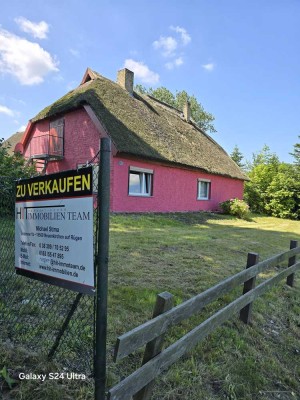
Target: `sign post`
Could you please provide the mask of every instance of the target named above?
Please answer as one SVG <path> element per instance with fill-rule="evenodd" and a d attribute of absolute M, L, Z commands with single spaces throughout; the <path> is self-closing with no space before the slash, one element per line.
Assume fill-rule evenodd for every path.
<path fill-rule="evenodd" d="M 92 166 L 76 171 L 65 171 L 60 173 L 20 180 L 16 184 L 15 239 L 15 268 L 17 274 L 45 282 L 78 292 L 95 296 L 93 253 L 93 195 Z"/>
<path fill-rule="evenodd" d="M 100 162 L 98 186 L 98 209 L 99 215 L 98 258 L 97 280 L 96 309 L 96 332 L 95 355 L 95 400 L 105 400 L 106 366 L 107 317 L 108 272 L 109 238 L 109 223 L 110 201 L 110 169 L 111 147 L 111 142 L 109 138 L 102 138 L 100 150 Z"/>

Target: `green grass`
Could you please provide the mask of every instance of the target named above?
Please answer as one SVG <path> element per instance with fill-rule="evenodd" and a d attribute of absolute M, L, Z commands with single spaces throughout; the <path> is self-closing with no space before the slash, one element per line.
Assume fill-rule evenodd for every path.
<path fill-rule="evenodd" d="M 253 215 L 251 221 L 243 221 L 231 217 L 206 213 L 187 214 L 131 215 L 112 215 L 111 221 L 109 277 L 108 328 L 108 386 L 113 385 L 140 365 L 142 350 L 115 365 L 112 361 L 113 347 L 117 336 L 150 319 L 157 294 L 163 291 L 170 291 L 174 296 L 177 304 L 207 289 L 221 280 L 245 268 L 247 252 L 257 252 L 262 260 L 288 249 L 290 240 L 300 240 L 300 222 Z M 198 345 L 192 353 L 186 355 L 157 379 L 153 394 L 153 400 L 246 399 L 300 399 L 300 345 L 299 320 L 300 308 L 300 277 L 298 273 L 295 288 L 288 287 L 283 282 L 254 303 L 252 326 L 245 326 L 236 318 L 230 320 Z M 78 382 L 47 382 L 41 385 L 31 381 L 20 384 L 10 392 L 11 398 L 30 400 L 35 399 L 92 399 L 92 379 L 85 384 Z M 63 364 L 50 365 L 27 349 L 5 344 L 3 336 L 0 357 L 0 369 L 5 365 L 13 374 L 20 368 L 62 368 Z M 166 345 L 172 343 L 240 293 L 242 288 L 237 288 L 233 294 L 226 295 L 205 309 L 202 313 L 171 329 L 166 338 Z M 82 332 L 82 341 L 88 346 L 91 331 L 72 326 L 75 332 Z M 28 310 L 30 318 L 35 318 L 38 310 L 34 307 Z M 275 269 L 259 277 L 264 279 L 274 273 Z"/>

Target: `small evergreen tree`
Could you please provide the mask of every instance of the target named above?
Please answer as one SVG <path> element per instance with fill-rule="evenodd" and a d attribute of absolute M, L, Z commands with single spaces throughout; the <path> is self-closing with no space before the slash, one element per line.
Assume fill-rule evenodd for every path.
<path fill-rule="evenodd" d="M 294 158 L 295 159 L 294 162 L 299 168 L 300 166 L 300 143 L 296 143 L 294 146 L 294 151 L 291 153 L 290 153 Z M 300 135 L 298 137 L 300 140 Z"/>
<path fill-rule="evenodd" d="M 244 158 L 243 154 L 240 151 L 237 145 L 236 144 L 230 156 L 240 168 L 244 169 L 245 168 L 245 164 L 242 162 Z"/>
<path fill-rule="evenodd" d="M 278 156 L 270 151 L 270 147 L 268 145 L 264 145 L 261 151 L 257 153 L 253 153 L 252 158 L 252 167 L 256 167 L 256 166 L 264 164 L 267 165 L 277 165 L 279 164 L 279 160 Z"/>

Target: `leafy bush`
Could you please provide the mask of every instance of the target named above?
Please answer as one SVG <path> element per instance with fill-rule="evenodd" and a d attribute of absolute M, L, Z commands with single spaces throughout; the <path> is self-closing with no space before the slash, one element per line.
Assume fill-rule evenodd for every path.
<path fill-rule="evenodd" d="M 15 154 L 11 155 L 8 151 L 10 144 L 4 143 L 4 139 L 0 138 L 0 216 L 5 214 L 14 215 L 14 194 L 15 180 L 21 178 L 26 178 L 38 174 L 33 166 L 28 166 L 25 159 L 19 154 Z"/>
<path fill-rule="evenodd" d="M 18 153 L 12 155 L 8 153 L 8 149 L 10 148 L 10 144 L 4 143 L 4 139 L 0 137 L 0 176 L 3 177 L 16 179 L 29 177 L 37 174 L 34 166 L 28 166 L 25 159 Z"/>
<path fill-rule="evenodd" d="M 230 214 L 230 209 L 231 201 L 233 200 L 229 200 L 225 201 L 219 204 L 221 209 L 223 213 L 228 214 Z"/>
<path fill-rule="evenodd" d="M 249 205 L 252 212 L 264 213 L 281 218 L 300 219 L 300 171 L 298 167 L 294 165 L 286 163 L 262 164 L 255 166 L 249 174 L 250 181 L 245 184 L 245 199 Z"/>
<path fill-rule="evenodd" d="M 280 218 L 300 219 L 300 175 L 296 168 L 291 165 L 285 164 L 281 164 L 277 174 L 273 179 L 266 192 L 267 202 L 265 206 L 267 213 Z"/>
<path fill-rule="evenodd" d="M 250 213 L 249 209 L 249 205 L 244 201 L 237 198 L 233 199 L 231 199 L 224 202 L 220 203 L 220 206 L 223 212 L 226 214 L 232 215 L 242 219 L 248 219 Z"/>

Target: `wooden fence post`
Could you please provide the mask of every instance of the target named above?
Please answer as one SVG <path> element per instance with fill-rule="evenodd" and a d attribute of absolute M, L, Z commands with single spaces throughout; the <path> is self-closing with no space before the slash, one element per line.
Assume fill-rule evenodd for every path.
<path fill-rule="evenodd" d="M 248 304 L 240 311 L 240 320 L 242 320 L 245 324 L 249 324 L 251 320 L 252 307 L 253 303 L 252 302 Z M 259 262 L 259 255 L 256 253 L 248 253 L 246 268 L 246 269 L 251 267 Z M 254 276 L 254 277 L 244 282 L 243 293 L 244 294 L 248 292 L 254 288 L 255 286 L 256 276 Z"/>
<path fill-rule="evenodd" d="M 164 292 L 157 295 L 156 303 L 154 308 L 153 315 L 153 319 L 159 315 L 164 313 L 169 310 L 173 307 L 173 295 L 168 292 Z M 155 339 L 147 343 L 144 354 L 142 364 L 143 365 L 160 353 L 162 349 L 165 333 Z M 152 381 L 133 396 L 133 400 L 148 400 L 151 395 L 154 381 Z"/>
<path fill-rule="evenodd" d="M 295 273 L 293 273 L 288 276 L 287 277 L 286 283 L 291 287 L 295 286 L 294 285 L 294 279 Z M 290 257 L 288 261 L 288 267 L 292 266 L 296 261 L 296 256 L 292 256 L 294 257 Z M 290 243 L 290 249 L 294 249 L 294 248 L 298 247 L 298 241 L 294 240 L 291 240 Z"/>

